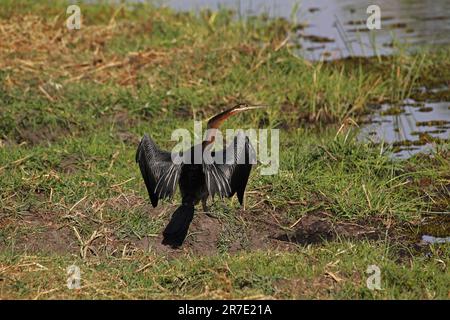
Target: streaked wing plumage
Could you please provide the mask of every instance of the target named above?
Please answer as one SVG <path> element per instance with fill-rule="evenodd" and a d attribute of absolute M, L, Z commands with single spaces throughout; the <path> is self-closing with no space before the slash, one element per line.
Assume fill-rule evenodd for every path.
<path fill-rule="evenodd" d="M 232 197 L 236 192 L 241 206 L 243 203 L 243 197 L 252 166 L 256 161 L 256 154 L 248 138 L 241 133 L 236 135 L 232 143 L 225 149 L 218 152 L 213 156 L 217 159 L 223 159 L 221 164 L 217 163 L 203 164 L 203 170 L 205 174 L 206 182 L 209 194 L 213 197 L 216 193 L 221 197 Z"/>
<path fill-rule="evenodd" d="M 138 147 L 136 155 L 136 161 L 139 165 L 152 205 L 156 207 L 159 199 L 170 198 L 175 192 L 179 178 L 181 169 L 181 165 L 175 164 L 172 161 L 171 155 L 169 152 L 160 150 L 154 142 L 145 134 Z"/>

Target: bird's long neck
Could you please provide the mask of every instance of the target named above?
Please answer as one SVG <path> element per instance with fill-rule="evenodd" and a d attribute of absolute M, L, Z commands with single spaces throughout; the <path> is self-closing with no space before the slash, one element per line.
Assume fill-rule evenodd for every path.
<path fill-rule="evenodd" d="M 202 147 L 203 151 L 207 146 L 209 146 L 214 143 L 217 131 L 224 121 L 232 115 L 238 112 L 233 109 L 235 108 L 232 108 L 218 114 L 209 120 L 207 126 L 207 134 L 205 138 L 202 143 Z"/>

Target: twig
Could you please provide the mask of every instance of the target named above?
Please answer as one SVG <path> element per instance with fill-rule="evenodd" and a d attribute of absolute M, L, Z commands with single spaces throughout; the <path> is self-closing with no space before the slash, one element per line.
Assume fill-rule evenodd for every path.
<path fill-rule="evenodd" d="M 55 100 L 42 86 L 39 86 L 39 90 L 44 94 L 46 98 L 52 102 L 56 101 Z"/>
<path fill-rule="evenodd" d="M 112 185 L 111 188 L 117 187 L 125 184 L 135 179 L 135 177 L 133 177 L 129 179 L 120 183 Z"/>
<path fill-rule="evenodd" d="M 86 196 L 85 196 L 78 201 L 69 209 L 69 213 L 80 203 L 88 197 Z"/>

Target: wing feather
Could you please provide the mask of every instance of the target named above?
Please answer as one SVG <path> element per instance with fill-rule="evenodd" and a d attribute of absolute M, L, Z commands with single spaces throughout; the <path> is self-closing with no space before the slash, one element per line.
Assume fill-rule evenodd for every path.
<path fill-rule="evenodd" d="M 173 164 L 170 152 L 160 150 L 154 142 L 146 135 L 144 135 L 138 147 L 136 155 L 136 161 L 139 165 L 141 173 L 143 178 L 153 207 L 156 207 L 159 199 L 169 198 L 172 197 L 175 192 L 178 180 L 180 175 L 181 165 Z"/>
<path fill-rule="evenodd" d="M 203 170 L 205 174 L 209 194 L 213 197 L 216 193 L 221 197 L 231 197 L 237 193 L 238 199 L 241 205 L 243 204 L 243 198 L 245 190 L 251 170 L 252 164 L 256 162 L 256 154 L 247 136 L 239 132 L 227 148 L 214 154 L 214 159 L 221 159 L 222 163 L 214 162 L 210 164 L 203 164 Z"/>

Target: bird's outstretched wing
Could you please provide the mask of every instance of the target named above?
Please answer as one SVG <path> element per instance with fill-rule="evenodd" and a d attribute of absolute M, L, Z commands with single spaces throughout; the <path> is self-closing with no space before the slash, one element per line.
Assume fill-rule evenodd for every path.
<path fill-rule="evenodd" d="M 243 197 L 252 166 L 256 161 L 256 153 L 250 142 L 248 137 L 244 135 L 240 132 L 233 140 L 227 148 L 218 152 L 212 154 L 213 158 L 222 160 L 203 164 L 203 169 L 209 194 L 213 197 L 216 193 L 221 197 L 232 197 L 236 192 L 240 204 L 243 205 Z"/>
<path fill-rule="evenodd" d="M 178 183 L 181 169 L 181 165 L 172 163 L 171 153 L 160 150 L 154 142 L 146 135 L 144 135 L 138 147 L 136 155 L 136 161 L 139 165 L 142 176 L 144 180 L 153 207 L 156 207 L 159 199 L 168 198 L 174 194 Z"/>

